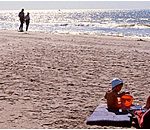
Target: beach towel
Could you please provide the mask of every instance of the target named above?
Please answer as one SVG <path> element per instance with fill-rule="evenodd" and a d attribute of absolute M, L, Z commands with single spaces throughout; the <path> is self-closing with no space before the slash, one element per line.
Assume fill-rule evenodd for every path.
<path fill-rule="evenodd" d="M 109 126 L 118 126 L 131 127 L 132 123 L 131 114 L 126 111 L 127 112 L 123 112 L 108 110 L 109 109 L 105 106 L 107 105 L 99 105 L 89 117 L 87 118 L 86 123 L 86 124 L 90 125 L 94 125 Z"/>

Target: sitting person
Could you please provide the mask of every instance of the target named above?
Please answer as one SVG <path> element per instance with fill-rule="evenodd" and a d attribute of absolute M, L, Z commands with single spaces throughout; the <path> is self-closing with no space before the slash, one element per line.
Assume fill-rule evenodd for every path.
<path fill-rule="evenodd" d="M 114 78 L 111 83 L 112 85 L 112 90 L 107 91 L 105 95 L 105 99 L 107 99 L 107 105 L 108 109 L 113 110 L 119 110 L 121 107 L 121 101 L 120 99 L 120 103 L 118 103 L 118 99 L 122 97 L 121 96 L 125 95 L 126 93 L 125 92 L 119 93 L 121 90 L 123 86 L 123 81 L 122 80 L 118 78 Z"/>
<path fill-rule="evenodd" d="M 146 104 L 144 108 L 146 110 L 142 111 L 144 110 L 139 110 L 135 111 L 135 115 L 138 121 L 139 127 L 145 129 L 150 129 L 150 95 L 147 100 Z"/>

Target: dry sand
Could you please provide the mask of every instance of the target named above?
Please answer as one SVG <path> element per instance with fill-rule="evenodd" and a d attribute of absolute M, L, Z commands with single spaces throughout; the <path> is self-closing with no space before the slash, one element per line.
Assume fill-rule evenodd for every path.
<path fill-rule="evenodd" d="M 115 127 L 110 127 L 92 126 L 86 125 L 85 120 L 98 105 L 106 102 L 103 97 L 106 91 L 111 87 L 110 82 L 114 77 L 122 78 L 125 82 L 125 87 L 127 87 L 135 99 L 135 103 L 144 104 L 150 92 L 150 43 L 148 40 L 144 41 L 137 41 L 137 39 L 130 39 L 118 37 L 98 37 L 91 35 L 86 35 L 52 34 L 36 32 L 21 33 L 14 31 L 4 31 L 0 31 L 0 116 L 0 128 L 47 128 L 117 128 Z"/>

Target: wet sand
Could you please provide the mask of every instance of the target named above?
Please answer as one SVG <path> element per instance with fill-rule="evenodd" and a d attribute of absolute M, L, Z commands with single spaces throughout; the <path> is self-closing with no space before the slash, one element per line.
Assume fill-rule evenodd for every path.
<path fill-rule="evenodd" d="M 123 79 L 125 83 L 124 88 L 128 88 L 135 100 L 134 103 L 139 103 L 143 106 L 150 92 L 149 85 L 150 87 L 150 41 L 145 41 L 120 37 L 111 37 L 88 35 L 51 34 L 48 33 L 34 32 L 23 33 L 15 31 L 4 31 L 0 31 L 0 108 L 0 128 L 30 128 L 34 129 L 43 128 L 91 128 L 118 128 L 110 126 L 111 127 L 92 126 L 86 125 L 85 120 L 99 104 L 102 104 L 106 102 L 104 98 L 105 92 L 111 87 L 110 83 L 113 77 L 118 77 Z"/>

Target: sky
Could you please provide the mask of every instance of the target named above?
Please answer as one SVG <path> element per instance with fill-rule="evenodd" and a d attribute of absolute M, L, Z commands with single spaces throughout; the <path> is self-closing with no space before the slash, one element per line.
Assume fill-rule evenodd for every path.
<path fill-rule="evenodd" d="M 19 9 L 23 8 L 27 10 L 40 10 L 45 9 L 43 10 L 54 9 L 150 9 L 150 1 L 79 1 L 72 1 L 66 0 L 68 1 L 63 1 L 59 0 L 61 1 L 0 1 L 0 10 L 21 10 Z"/>

